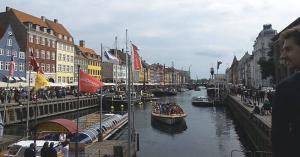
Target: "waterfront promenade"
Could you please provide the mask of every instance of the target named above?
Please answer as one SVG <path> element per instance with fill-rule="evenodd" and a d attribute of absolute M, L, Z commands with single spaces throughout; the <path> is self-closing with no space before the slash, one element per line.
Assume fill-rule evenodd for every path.
<path fill-rule="evenodd" d="M 241 108 L 242 107 L 249 111 L 250 113 L 253 112 L 254 106 L 251 106 L 246 103 L 242 101 L 241 102 L 241 98 L 240 95 L 229 95 L 233 98 L 240 104 L 241 104 Z M 268 115 L 254 114 L 254 116 L 260 120 L 271 129 L 271 119 L 272 119 L 270 114 Z M 262 104 L 260 104 L 259 106 L 261 109 L 262 105 Z M 250 100 L 251 102 L 253 101 L 251 100 Z"/>

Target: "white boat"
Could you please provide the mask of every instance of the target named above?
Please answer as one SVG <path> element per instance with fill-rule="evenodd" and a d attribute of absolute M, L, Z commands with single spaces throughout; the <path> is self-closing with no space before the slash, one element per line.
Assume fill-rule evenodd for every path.
<path fill-rule="evenodd" d="M 8 146 L 8 150 L 7 153 L 4 154 L 4 157 L 23 157 L 24 155 L 25 150 L 29 147 L 31 143 L 34 143 L 34 140 L 21 140 L 23 141 L 19 141 Z M 54 147 L 57 151 L 57 152 L 61 153 L 60 147 L 58 147 L 60 143 L 59 141 L 52 141 L 38 140 L 37 139 L 36 144 L 37 157 L 40 157 L 40 151 L 43 146 L 45 142 L 49 142 L 49 145 L 52 142 L 54 142 Z"/>
<path fill-rule="evenodd" d="M 199 96 L 197 97 L 193 97 L 192 100 L 192 104 L 198 106 L 212 106 L 213 104 L 209 99 L 208 97 L 203 96 Z"/>
<path fill-rule="evenodd" d="M 171 125 L 175 124 L 181 121 L 187 116 L 186 113 L 183 112 L 182 108 L 178 105 L 174 103 L 169 103 L 165 104 L 154 104 L 153 107 L 151 115 L 153 119 L 154 119 L 166 124 Z"/>

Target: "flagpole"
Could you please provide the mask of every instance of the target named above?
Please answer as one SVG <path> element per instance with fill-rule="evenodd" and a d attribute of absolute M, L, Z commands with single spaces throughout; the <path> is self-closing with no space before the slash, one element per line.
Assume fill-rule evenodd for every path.
<path fill-rule="evenodd" d="M 127 64 L 128 70 L 127 68 L 128 72 L 128 76 L 127 74 L 128 78 L 126 79 L 128 79 L 127 83 L 128 87 L 127 95 L 128 99 L 128 157 L 131 157 L 131 74 L 130 59 L 128 59 L 128 66 Z M 128 30 L 126 28 L 126 53 L 129 57 L 128 47 L 128 43 L 127 34 Z"/>
<path fill-rule="evenodd" d="M 117 90 L 118 88 L 118 64 L 116 64 L 116 80 L 115 78 L 116 82 L 116 91 L 119 91 Z M 118 52 L 117 47 L 117 36 L 115 36 L 115 55 L 117 59 L 117 50 Z"/>
<path fill-rule="evenodd" d="M 102 105 L 103 101 L 102 103 L 103 99 L 102 96 L 103 92 L 103 88 L 101 86 L 100 93 L 100 108 L 99 113 L 100 117 L 99 115 L 100 120 L 99 118 L 100 122 L 100 128 L 99 126 L 100 131 L 99 136 L 100 136 L 100 140 L 98 139 L 99 142 L 103 141 L 102 140 Z M 101 61 L 101 67 L 103 68 L 102 64 L 103 62 L 103 46 L 101 42 L 101 58 L 102 56 Z M 101 80 L 103 80 L 103 75 L 102 70 L 103 70 L 102 68 L 100 72 L 101 76 Z M 100 145 L 98 146 L 100 147 Z M 100 148 L 98 149 L 100 150 Z"/>
<path fill-rule="evenodd" d="M 78 82 L 77 86 L 78 84 L 77 103 L 77 107 L 76 118 L 77 116 L 76 121 L 77 124 L 76 129 L 76 136 L 78 139 L 79 131 L 79 113 L 80 97 L 80 66 L 78 63 L 77 67 L 78 66 L 77 70 L 79 71 L 77 71 L 78 75 Z M 79 156 L 78 151 L 78 140 L 77 138 L 75 145 L 75 157 L 78 157 Z"/>

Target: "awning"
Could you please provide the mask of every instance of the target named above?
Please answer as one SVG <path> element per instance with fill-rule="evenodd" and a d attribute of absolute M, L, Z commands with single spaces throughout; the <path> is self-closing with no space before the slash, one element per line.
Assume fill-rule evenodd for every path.
<path fill-rule="evenodd" d="M 13 76 L 14 80 L 18 81 L 21 80 L 17 77 L 14 77 Z"/>
<path fill-rule="evenodd" d="M 77 124 L 74 122 L 70 120 L 66 119 L 54 119 L 49 121 L 40 123 L 35 126 L 35 129 L 36 127 L 38 133 L 47 132 L 68 133 L 69 133 L 73 134 L 77 132 Z M 78 131 L 81 131 L 80 127 Z"/>

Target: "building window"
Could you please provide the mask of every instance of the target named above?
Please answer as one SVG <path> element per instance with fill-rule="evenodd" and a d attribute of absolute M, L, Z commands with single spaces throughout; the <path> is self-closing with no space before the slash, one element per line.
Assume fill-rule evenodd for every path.
<path fill-rule="evenodd" d="M 61 56 L 63 57 L 62 60 L 65 61 L 66 61 L 66 55 L 64 54 Z"/>
<path fill-rule="evenodd" d="M 59 39 L 62 39 L 62 35 L 60 34 L 58 35 Z"/>
<path fill-rule="evenodd" d="M 32 43 L 33 43 L 33 35 L 29 35 L 29 42 Z"/>
<path fill-rule="evenodd" d="M 50 72 L 50 64 L 47 64 L 46 67 L 46 71 L 49 72 Z"/>
<path fill-rule="evenodd" d="M 67 55 L 66 56 L 66 61 L 69 62 L 70 58 L 69 57 L 71 56 Z"/>
<path fill-rule="evenodd" d="M 70 56 L 70 62 L 73 62 L 73 56 Z"/>
<path fill-rule="evenodd" d="M 6 62 L 5 65 L 5 70 L 8 71 L 9 69 L 10 62 Z"/>
<path fill-rule="evenodd" d="M 16 72 L 18 69 L 18 64 L 15 64 L 14 69 Z"/>
<path fill-rule="evenodd" d="M 21 59 L 25 59 L 25 53 L 23 52 L 19 52 L 19 58 Z"/>
<path fill-rule="evenodd" d="M 58 55 L 58 60 L 61 61 L 62 59 L 62 54 L 60 52 Z"/>
<path fill-rule="evenodd" d="M 41 64 L 42 71 L 45 71 L 45 65 L 46 64 L 42 63 Z"/>
<path fill-rule="evenodd" d="M 51 47 L 51 40 L 49 39 L 47 39 L 47 46 L 50 47 Z"/>
<path fill-rule="evenodd" d="M 52 40 L 52 47 L 55 48 L 55 41 Z"/>
<path fill-rule="evenodd" d="M 72 38 L 70 36 L 69 41 L 72 42 Z"/>
<path fill-rule="evenodd" d="M 17 51 L 12 51 L 12 55 L 15 57 L 17 57 Z"/>
<path fill-rule="evenodd" d="M 69 72 L 70 68 L 69 70 L 69 65 L 67 65 L 66 68 L 66 72 Z"/>
<path fill-rule="evenodd" d="M 65 72 L 66 68 L 66 66 L 64 65 L 62 65 L 62 72 Z"/>
<path fill-rule="evenodd" d="M 59 73 L 62 69 L 61 70 L 61 65 L 59 63 L 58 68 L 57 72 L 58 71 Z"/>
<path fill-rule="evenodd" d="M 44 45 L 45 45 L 45 38 L 41 37 L 41 44 Z"/>
<path fill-rule="evenodd" d="M 70 66 L 70 72 L 73 72 L 73 66 Z"/>
<path fill-rule="evenodd" d="M 8 48 L 6 51 L 6 55 L 9 56 L 11 55 L 10 50 Z"/>
<path fill-rule="evenodd" d="M 12 39 L 8 39 L 7 42 L 7 46 L 12 46 Z"/>
<path fill-rule="evenodd" d="M 52 60 L 55 60 L 55 52 L 52 52 L 52 56 L 51 54 L 52 57 Z"/>
<path fill-rule="evenodd" d="M 0 47 L 0 55 L 3 55 L 4 53 L 4 49 L 1 49 Z"/>
<path fill-rule="evenodd" d="M 45 51 L 43 50 L 41 50 L 41 59 L 45 59 Z"/>
<path fill-rule="evenodd" d="M 67 36 L 64 36 L 64 40 L 68 41 L 67 40 Z"/>
<path fill-rule="evenodd" d="M 4 66 L 4 62 L 0 61 L 0 70 L 3 70 Z"/>
<path fill-rule="evenodd" d="M 52 69 L 51 67 L 53 73 L 54 71 L 55 73 L 55 64 L 52 64 Z"/>
<path fill-rule="evenodd" d="M 39 58 L 40 54 L 39 56 L 39 51 L 40 50 L 36 49 L 36 58 Z"/>
<path fill-rule="evenodd" d="M 63 44 L 62 45 L 63 48 L 62 48 L 65 52 L 66 50 L 66 46 L 67 45 Z"/>
<path fill-rule="evenodd" d="M 46 59 L 50 60 L 50 52 L 48 50 L 46 53 Z"/>
<path fill-rule="evenodd" d="M 24 71 L 24 63 L 20 63 L 19 66 L 19 71 Z"/>
<path fill-rule="evenodd" d="M 65 83 L 65 77 L 62 77 L 62 82 Z"/>
<path fill-rule="evenodd" d="M 62 82 L 61 81 L 61 77 L 58 77 L 58 83 Z"/>
<path fill-rule="evenodd" d="M 35 39 L 36 39 L 36 44 L 40 44 L 40 39 L 37 35 Z"/>
<path fill-rule="evenodd" d="M 70 77 L 70 83 L 73 83 L 73 77 Z"/>

